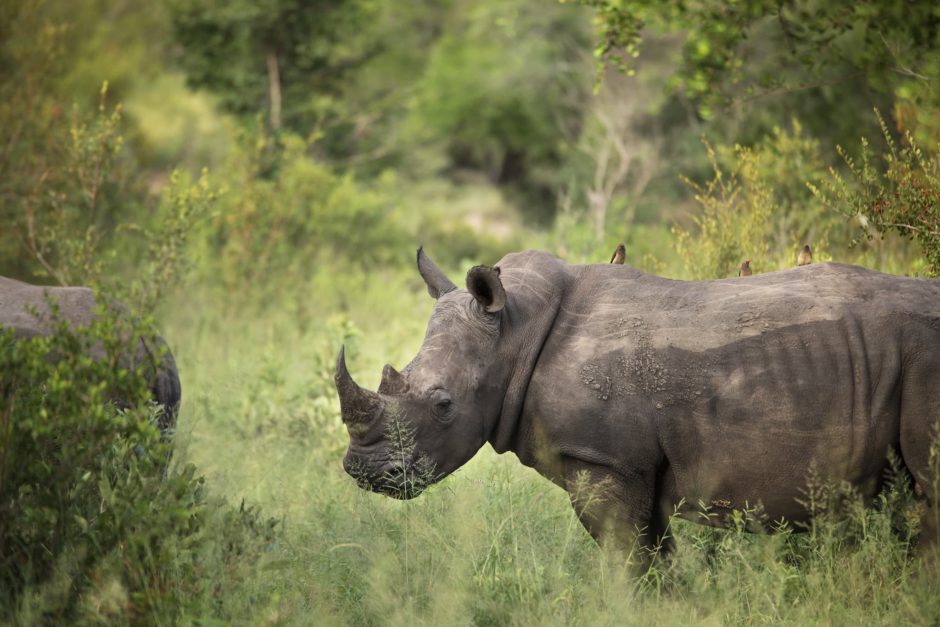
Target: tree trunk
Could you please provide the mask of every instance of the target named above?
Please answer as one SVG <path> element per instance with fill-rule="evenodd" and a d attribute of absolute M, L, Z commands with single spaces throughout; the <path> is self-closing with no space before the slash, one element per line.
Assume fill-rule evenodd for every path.
<path fill-rule="evenodd" d="M 274 51 L 269 51 L 266 58 L 268 78 L 269 100 L 270 109 L 269 112 L 269 120 L 271 128 L 276 131 L 280 129 L 281 125 L 281 93 L 279 72 L 277 56 Z"/>

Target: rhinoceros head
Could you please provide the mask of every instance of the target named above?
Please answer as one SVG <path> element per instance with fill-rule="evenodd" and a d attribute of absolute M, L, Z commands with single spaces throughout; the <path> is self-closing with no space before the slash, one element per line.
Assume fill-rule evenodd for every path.
<path fill-rule="evenodd" d="M 499 269 L 480 266 L 471 269 L 467 276 L 467 289 L 458 289 L 419 248 L 418 268 L 430 295 L 437 300 L 420 352 L 400 373 L 386 364 L 377 393 L 357 386 L 347 370 L 343 348 L 339 354 L 335 375 L 343 420 L 349 430 L 350 442 L 343 467 L 362 487 L 402 499 L 416 497 L 428 485 L 448 475 L 470 459 L 487 440 L 487 432 L 499 415 L 508 369 L 496 351 L 501 327 L 501 312 L 506 301 L 506 295 L 499 277 Z"/>

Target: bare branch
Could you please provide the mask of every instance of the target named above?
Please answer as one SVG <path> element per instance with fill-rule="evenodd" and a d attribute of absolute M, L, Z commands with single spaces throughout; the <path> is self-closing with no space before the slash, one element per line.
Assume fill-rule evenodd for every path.
<path fill-rule="evenodd" d="M 67 282 L 64 278 L 45 258 L 43 254 L 43 248 L 38 242 L 35 226 L 35 209 L 33 200 L 35 196 L 35 190 L 42 186 L 49 173 L 47 169 L 41 176 L 35 187 L 33 194 L 31 194 L 26 206 L 26 216 L 27 236 L 25 242 L 27 249 L 46 271 L 51 276 L 61 285 L 66 286 Z"/>

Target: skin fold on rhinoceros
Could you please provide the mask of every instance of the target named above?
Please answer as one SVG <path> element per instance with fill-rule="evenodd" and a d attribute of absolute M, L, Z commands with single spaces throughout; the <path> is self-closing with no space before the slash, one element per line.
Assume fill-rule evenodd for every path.
<path fill-rule="evenodd" d="M 459 289 L 418 249 L 418 267 L 435 304 L 419 354 L 399 373 L 387 364 L 377 393 L 360 388 L 348 374 L 342 348 L 334 376 L 350 441 L 343 465 L 362 487 L 407 499 L 465 464 L 486 441 L 499 453 L 513 451 L 520 461 L 567 490 L 584 527 L 603 545 L 640 556 L 632 561 L 642 570 L 652 547 L 671 548 L 665 527 L 672 513 L 722 527 L 728 516 L 701 517 L 700 503 L 726 513 L 759 505 L 766 521 L 805 521 L 809 515 L 803 504 L 810 470 L 826 481 L 847 481 L 869 499 L 881 489 L 892 450 L 927 494 L 921 541 L 924 547 L 936 541 L 936 488 L 927 469 L 931 440 L 940 412 L 940 281 L 890 276 L 847 264 L 819 263 L 750 277 L 705 281 L 672 281 L 619 265 L 570 265 L 538 250 L 506 255 L 494 269 L 479 265 L 468 272 L 465 289 Z"/>
<path fill-rule="evenodd" d="M 49 334 L 52 330 L 52 317 L 49 303 L 55 303 L 58 317 L 74 328 L 78 328 L 89 325 L 97 315 L 99 303 L 91 289 L 84 287 L 60 287 L 38 286 L 0 276 L 0 327 L 12 329 L 17 339 Z M 164 437 L 171 435 L 175 427 L 181 396 L 180 380 L 174 359 L 162 338 L 156 336 L 147 338 L 137 338 L 134 346 L 128 348 L 125 364 L 129 369 L 142 366 L 155 401 L 163 407 L 158 426 Z M 118 304 L 111 303 L 118 315 L 127 315 L 126 310 Z M 119 404 L 125 404 L 128 399 L 112 399 Z"/>

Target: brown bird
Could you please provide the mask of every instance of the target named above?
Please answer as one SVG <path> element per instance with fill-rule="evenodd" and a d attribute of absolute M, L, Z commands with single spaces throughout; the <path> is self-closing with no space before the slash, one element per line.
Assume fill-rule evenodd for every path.
<path fill-rule="evenodd" d="M 752 276 L 752 271 L 750 265 L 750 260 L 748 259 L 741 264 L 739 272 L 739 276 Z"/>
<path fill-rule="evenodd" d="M 798 256 L 798 266 L 802 266 L 811 264 L 813 262 L 812 251 L 809 245 L 807 244 L 802 249 Z"/>
<path fill-rule="evenodd" d="M 625 247 L 624 243 L 619 243 L 610 261 L 611 264 L 618 264 L 623 265 L 625 261 Z"/>

